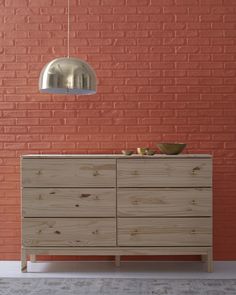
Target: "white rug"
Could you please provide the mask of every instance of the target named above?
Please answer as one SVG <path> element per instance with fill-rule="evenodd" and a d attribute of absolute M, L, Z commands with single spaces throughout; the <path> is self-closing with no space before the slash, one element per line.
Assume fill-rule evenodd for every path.
<path fill-rule="evenodd" d="M 197 279 L 185 280 L 175 279 L 171 280 L 167 279 L 93 279 L 68 278 L 64 279 L 54 278 L 0 278 L 0 295 L 236 295 L 236 280 L 230 279 Z"/>

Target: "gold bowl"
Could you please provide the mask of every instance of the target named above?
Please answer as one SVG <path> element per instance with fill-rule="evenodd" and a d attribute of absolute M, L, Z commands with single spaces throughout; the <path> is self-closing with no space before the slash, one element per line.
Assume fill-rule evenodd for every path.
<path fill-rule="evenodd" d="M 161 143 L 157 144 L 157 146 L 162 153 L 164 154 L 171 155 L 175 155 L 179 154 L 183 151 L 186 146 L 186 144 L 184 143 Z"/>
<path fill-rule="evenodd" d="M 138 149 L 137 147 L 137 152 L 138 154 L 143 156 L 144 154 L 145 156 L 147 148 L 145 147 L 139 147 Z"/>
<path fill-rule="evenodd" d="M 132 155 L 133 153 L 133 151 L 131 150 L 122 150 L 122 154 L 128 156 Z"/>
<path fill-rule="evenodd" d="M 145 154 L 149 156 L 152 156 L 157 152 L 151 149 L 147 148 Z"/>

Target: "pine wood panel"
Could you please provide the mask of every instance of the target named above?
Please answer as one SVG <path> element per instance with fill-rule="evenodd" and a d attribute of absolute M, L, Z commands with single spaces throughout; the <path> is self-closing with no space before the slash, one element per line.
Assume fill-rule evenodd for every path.
<path fill-rule="evenodd" d="M 212 232 L 211 227 L 211 218 L 140 218 L 118 218 L 118 245 L 121 246 L 212 246 L 211 236 Z"/>
<path fill-rule="evenodd" d="M 115 189 L 93 188 L 88 188 L 84 189 L 80 188 L 24 188 L 22 194 L 22 213 L 24 217 L 116 217 L 116 193 Z"/>
<path fill-rule="evenodd" d="M 24 187 L 114 187 L 116 183 L 116 163 L 115 159 L 58 159 L 49 158 L 47 159 L 23 159 L 22 164 L 22 181 Z"/>
<path fill-rule="evenodd" d="M 141 188 L 137 189 L 133 188 L 119 188 L 117 192 L 117 211 L 119 217 L 138 217 L 183 216 L 212 216 L 212 194 L 210 188 L 167 188 L 169 189 L 161 188 Z"/>
<path fill-rule="evenodd" d="M 116 223 L 115 218 L 23 218 L 23 224 L 22 241 L 24 246 L 69 246 L 73 247 L 84 246 L 116 246 Z"/>
<path fill-rule="evenodd" d="M 179 155 L 175 156 L 157 155 L 152 157 L 135 155 L 130 157 L 119 155 L 28 155 L 22 157 L 22 211 L 23 215 L 22 222 L 22 271 L 27 271 L 27 254 L 32 256 L 41 254 L 52 255 L 115 255 L 118 263 L 120 255 L 186 255 L 197 254 L 207 257 L 208 271 L 212 271 L 212 253 L 211 184 L 211 157 L 207 155 Z"/>
<path fill-rule="evenodd" d="M 210 187 L 212 182 L 211 177 L 211 159 L 188 159 L 184 158 L 180 160 L 178 159 L 155 159 L 151 160 L 142 158 L 144 159 L 117 159 L 117 181 L 118 187 Z"/>
<path fill-rule="evenodd" d="M 25 247 L 25 250 L 29 253 L 33 253 L 39 255 L 206 255 L 211 247 L 76 247 L 34 247 Z"/>

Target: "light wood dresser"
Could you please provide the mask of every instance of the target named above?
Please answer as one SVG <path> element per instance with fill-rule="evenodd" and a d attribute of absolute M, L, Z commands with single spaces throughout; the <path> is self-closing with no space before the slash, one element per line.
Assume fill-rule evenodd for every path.
<path fill-rule="evenodd" d="M 201 255 L 202 260 L 206 261 L 208 272 L 212 271 L 212 159 L 210 155 L 197 155 L 183 154 L 175 156 L 159 155 L 152 156 L 94 155 L 24 155 L 21 160 L 22 174 L 22 272 L 27 271 L 27 256 L 31 256 L 31 261 L 35 261 L 37 255 L 114 255 L 116 259 L 116 264 L 119 265 L 121 255 Z"/>

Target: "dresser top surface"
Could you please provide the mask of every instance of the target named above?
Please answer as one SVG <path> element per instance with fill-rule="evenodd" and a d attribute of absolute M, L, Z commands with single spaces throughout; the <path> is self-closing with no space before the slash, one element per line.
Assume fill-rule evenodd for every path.
<path fill-rule="evenodd" d="M 27 154 L 20 156 L 24 159 L 30 159 L 35 158 L 39 159 L 56 158 L 61 158 L 65 159 L 78 158 L 89 159 L 87 158 L 102 159 L 107 159 L 105 158 L 112 159 L 118 159 L 116 158 L 123 159 L 152 159 L 175 158 L 210 158 L 213 156 L 209 154 L 189 154 L 171 155 L 157 154 L 152 156 L 148 156 L 148 155 L 143 156 L 136 154 L 134 154 L 130 156 L 126 156 L 122 154 Z"/>

